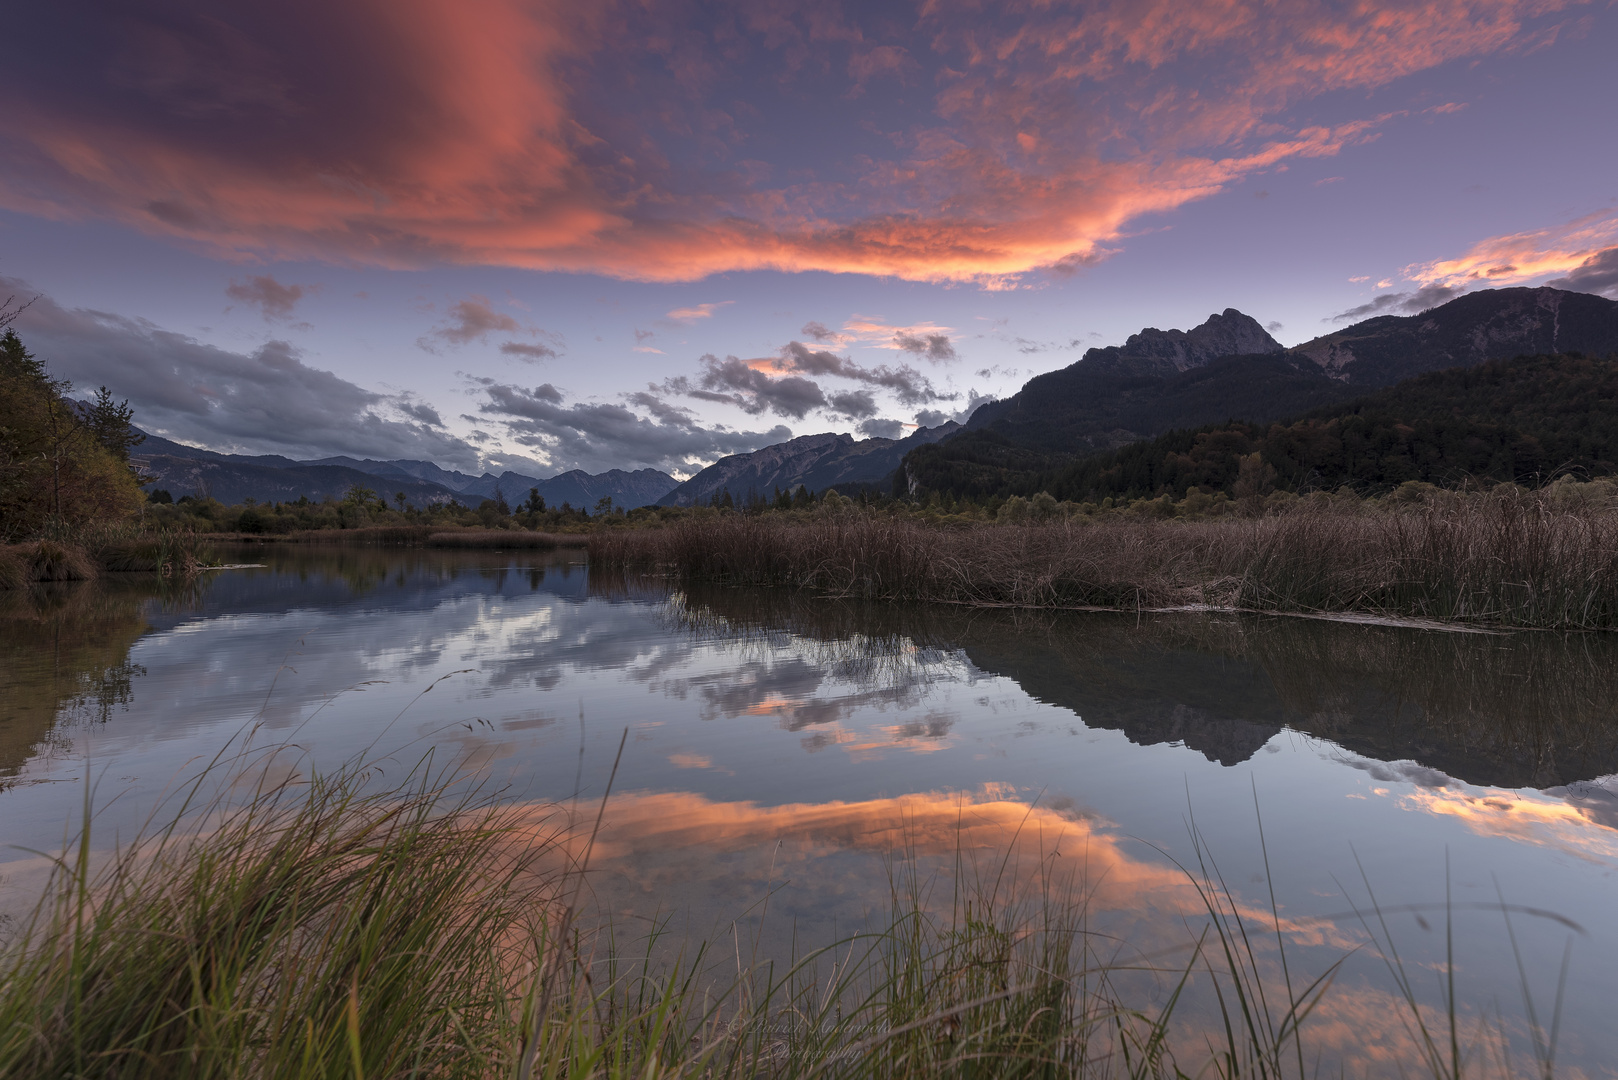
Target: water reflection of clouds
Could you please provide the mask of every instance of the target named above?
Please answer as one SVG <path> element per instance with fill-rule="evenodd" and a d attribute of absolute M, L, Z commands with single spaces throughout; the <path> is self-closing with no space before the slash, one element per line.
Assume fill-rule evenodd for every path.
<path fill-rule="evenodd" d="M 713 924 L 692 926 L 691 933 L 730 943 L 736 936 L 747 958 L 756 934 L 764 957 L 785 957 L 886 921 L 897 889 L 918 881 L 925 908 L 942 917 L 977 887 L 998 889 L 1000 910 L 1035 913 L 1044 898 L 1082 904 L 1094 963 L 1111 964 L 1117 984 L 1160 1001 L 1173 989 L 1207 914 L 1193 879 L 1117 829 L 1070 808 L 1028 804 L 1002 784 L 971 792 L 926 792 L 891 798 L 766 806 L 744 801 L 720 801 L 692 792 L 642 792 L 613 797 L 593 855 L 591 887 L 596 902 L 629 936 L 649 911 L 712 913 Z M 1404 1005 L 1376 981 L 1377 961 L 1367 952 L 1356 974 L 1340 978 L 1306 1024 L 1308 1053 L 1354 1074 L 1392 1075 L 1419 1052 L 1395 1017 Z M 1294 980 L 1302 968 L 1312 976 L 1365 942 L 1357 926 L 1292 915 L 1282 909 L 1280 923 Z M 1193 978 L 1177 1010 L 1176 1042 L 1189 1059 L 1199 1058 L 1205 1034 L 1218 1030 L 1217 1000 L 1202 974 Z M 1280 959 L 1267 901 L 1234 898 L 1244 920 L 1267 931 L 1251 938 L 1259 965 L 1280 985 Z M 1463 1023 L 1475 1021 L 1463 1004 Z"/>
<path fill-rule="evenodd" d="M 1385 762 L 1351 756 L 1337 749 L 1330 757 L 1383 783 L 1408 785 L 1413 791 L 1373 786 L 1369 793 L 1381 797 L 1393 797 L 1401 809 L 1458 821 L 1477 836 L 1505 839 L 1519 844 L 1550 848 L 1579 859 L 1599 863 L 1618 862 L 1618 775 L 1543 790 L 1478 787 L 1413 761 Z"/>
<path fill-rule="evenodd" d="M 697 698 L 702 720 L 773 716 L 783 730 L 823 729 L 802 741 L 810 752 L 841 744 L 856 753 L 872 749 L 869 738 L 843 729 L 860 711 L 917 711 L 932 688 L 939 683 L 972 684 L 979 675 L 961 652 L 920 646 L 901 635 L 868 636 L 857 634 L 830 641 L 775 631 L 740 632 L 726 620 L 694 620 L 677 595 L 664 611 L 668 622 L 702 643 L 703 663 L 654 681 L 650 688 L 681 700 Z M 952 718 L 932 715 L 879 729 L 888 735 L 882 747 L 909 744 L 934 748 L 954 722 Z"/>
<path fill-rule="evenodd" d="M 1401 761 L 1385 762 L 1372 759 L 1354 758 L 1338 755 L 1336 759 L 1352 768 L 1366 772 L 1371 778 L 1385 782 L 1407 783 L 1422 788 L 1443 788 L 1460 783 L 1447 774 L 1412 761 Z"/>
<path fill-rule="evenodd" d="M 1426 788 L 1400 795 L 1401 808 L 1457 820 L 1478 836 L 1503 838 L 1519 844 L 1551 848 L 1578 859 L 1605 864 L 1618 864 L 1618 794 L 1604 788 L 1577 796 L 1498 789 Z"/>

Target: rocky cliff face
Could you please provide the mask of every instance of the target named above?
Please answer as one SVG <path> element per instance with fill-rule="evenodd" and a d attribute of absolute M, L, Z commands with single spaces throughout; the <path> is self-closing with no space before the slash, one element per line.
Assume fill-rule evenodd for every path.
<path fill-rule="evenodd" d="M 1227 308 L 1223 313 L 1212 315 L 1203 323 L 1188 331 L 1147 328 L 1129 337 L 1124 345 L 1090 349 L 1079 363 L 1136 374 L 1167 375 L 1202 366 L 1215 359 L 1239 355 L 1263 355 L 1283 352 L 1284 348 L 1253 318 L 1233 308 Z"/>
<path fill-rule="evenodd" d="M 909 449 L 944 438 L 960 428 L 953 422 L 932 428 L 922 428 L 901 440 L 874 438 L 856 441 L 847 433 L 827 433 L 800 437 L 750 453 L 723 458 L 675 488 L 660 500 L 661 505 L 687 506 L 710 502 L 715 495 L 728 490 L 737 504 L 746 501 L 750 494 L 770 498 L 776 489 L 794 490 L 801 485 L 816 493 L 832 487 L 845 491 L 866 487 L 887 487 L 888 479 Z"/>

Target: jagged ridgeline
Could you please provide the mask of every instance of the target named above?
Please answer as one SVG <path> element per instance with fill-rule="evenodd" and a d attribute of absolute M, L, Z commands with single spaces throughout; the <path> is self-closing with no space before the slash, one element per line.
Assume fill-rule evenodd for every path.
<path fill-rule="evenodd" d="M 456 501 L 472 506 L 499 493 L 515 506 L 536 490 L 547 506 L 558 507 L 565 503 L 587 510 L 603 498 L 612 497 L 615 506 L 629 509 L 654 503 L 677 483 L 669 474 L 648 468 L 631 472 L 617 469 L 594 475 L 578 469 L 545 479 L 508 471 L 477 476 L 441 468 L 430 462 L 410 459 L 385 461 L 344 457 L 297 460 L 278 455 L 223 454 L 149 435 L 134 456 L 149 479 L 147 488 L 167 490 L 175 499 L 183 495 L 214 498 L 225 504 L 237 504 L 248 498 L 261 503 L 341 498 L 355 487 L 372 489 L 391 502 L 399 493 L 412 505 L 424 507 Z"/>
<path fill-rule="evenodd" d="M 981 407 L 955 436 L 909 452 L 894 478 L 895 494 L 947 493 L 977 499 L 1047 490 L 1060 498 L 1087 499 L 1185 492 L 1191 486 L 1231 491 L 1243 457 L 1260 454 L 1258 483 L 1294 489 L 1356 485 L 1383 489 L 1411 479 L 1450 484 L 1467 477 L 1538 482 L 1570 469 L 1587 474 L 1611 472 L 1612 365 L 1596 358 L 1618 353 L 1618 301 L 1550 288 L 1516 288 L 1477 292 L 1418 315 L 1377 317 L 1286 350 L 1251 318 L 1230 308 L 1188 332 L 1146 329 L 1120 346 L 1092 350 L 1066 369 L 1036 377 L 1010 398 Z"/>
<path fill-rule="evenodd" d="M 669 491 L 658 503 L 667 506 L 709 505 L 728 496 L 729 505 L 742 506 L 760 499 L 768 500 L 777 492 L 796 492 L 800 487 L 814 493 L 834 489 L 845 495 L 864 489 L 887 490 L 894 472 L 909 451 L 960 431 L 960 425 L 950 422 L 931 428 L 921 428 L 901 440 L 878 438 L 856 440 L 846 433 L 828 433 L 804 436 L 748 453 L 725 457 Z"/>

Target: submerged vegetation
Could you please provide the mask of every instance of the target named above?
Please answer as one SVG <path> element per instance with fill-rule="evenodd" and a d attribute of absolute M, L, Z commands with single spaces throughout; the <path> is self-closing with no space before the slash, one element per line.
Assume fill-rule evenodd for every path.
<path fill-rule="evenodd" d="M 1327 1002 L 1344 957 L 1306 975 L 1285 954 L 1298 924 L 1232 895 L 1203 846 L 1183 877 L 1200 910 L 1180 947 L 1148 951 L 1091 931 L 1082 890 L 1035 867 L 1031 888 L 1016 885 L 1003 856 L 980 864 L 962 850 L 943 879 L 929 878 L 901 851 L 890 872 L 891 907 L 864 932 L 781 961 L 744 961 L 741 941 L 716 951 L 657 932 L 631 945 L 578 905 L 603 813 L 504 802 L 425 759 L 401 781 L 360 760 L 327 774 L 301 774 L 279 751 L 207 768 L 173 796 L 168 816 L 107 852 L 93 845 L 89 827 L 55 860 L 40 904 L 0 942 L 0 1075 L 98 1077 L 772 1077 L 1308 1077 L 1320 1067 L 1308 1020 Z M 1378 916 L 1365 912 L 1363 946 L 1385 960 L 1406 1036 L 1402 1072 L 1449 1077 L 1511 1071 L 1504 1020 L 1475 1023 L 1460 1014 L 1451 989 L 1446 1007 L 1423 1006 Z M 1542 1029 L 1527 1001 L 1538 1076 L 1553 1074 L 1555 1017 Z M 1212 1014 L 1182 1015 L 1196 996 Z"/>

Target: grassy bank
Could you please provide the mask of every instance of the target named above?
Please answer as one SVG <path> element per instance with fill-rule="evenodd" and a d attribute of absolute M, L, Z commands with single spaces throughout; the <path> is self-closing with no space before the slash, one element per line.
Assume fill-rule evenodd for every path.
<path fill-rule="evenodd" d="M 92 580 L 102 573 L 141 572 L 169 576 L 195 574 L 217 561 L 206 545 L 214 543 L 284 543 L 374 547 L 422 547 L 474 550 L 548 550 L 586 546 L 585 535 L 548 533 L 522 529 L 445 528 L 435 525 L 377 526 L 344 530 L 317 530 L 279 535 L 145 531 L 133 526 L 84 532 L 69 539 L 46 539 L 0 546 L 0 590 L 21 588 L 31 583 Z"/>
<path fill-rule="evenodd" d="M 1078 517 L 1041 524 L 938 526 L 912 518 L 846 508 L 799 519 L 729 514 L 644 530 L 594 533 L 589 542 L 591 565 L 600 570 L 665 574 L 679 579 L 797 587 L 843 597 L 1034 607 L 1094 607 L 1133 610 L 1201 605 L 1268 612 L 1347 613 L 1492 626 L 1590 630 L 1618 628 L 1618 510 L 1557 499 L 1553 495 L 1512 490 L 1495 494 L 1448 494 L 1424 503 L 1388 505 L 1301 500 L 1269 516 L 1157 521 Z"/>
<path fill-rule="evenodd" d="M 202 806 L 208 775 L 178 797 L 186 804 L 171 822 L 99 855 L 85 835 L 59 859 L 42 904 L 0 944 L 0 1075 L 39 1077 L 815 1077 L 1314 1076 L 1308 1019 L 1328 994 L 1337 965 L 1304 977 L 1259 943 L 1283 938 L 1281 915 L 1247 907 L 1226 891 L 1210 863 L 1185 873 L 1206 911 L 1185 948 L 1156 956 L 1087 930 L 1083 900 L 1049 880 L 1031 897 L 1008 890 L 1002 863 L 978 874 L 959 860 L 953 882 L 936 895 L 901 854 L 890 874 L 892 909 L 869 930 L 783 968 L 742 961 L 747 945 L 728 941 L 712 956 L 697 942 L 620 942 L 608 930 L 586 932 L 577 907 L 600 815 L 591 810 L 569 827 L 562 813 L 500 805 L 422 768 L 378 791 L 379 771 L 359 764 L 326 776 L 281 780 L 268 765 L 224 778 L 236 801 Z M 1410 1033 L 1403 1074 L 1461 1077 L 1490 1064 L 1458 1017 L 1419 1008 L 1395 956 L 1388 967 L 1407 1014 L 1384 1018 Z M 1173 1037 L 1181 998 L 1194 986 L 1219 1002 L 1212 1025 Z M 1119 989 L 1145 973 L 1158 993 Z"/>

